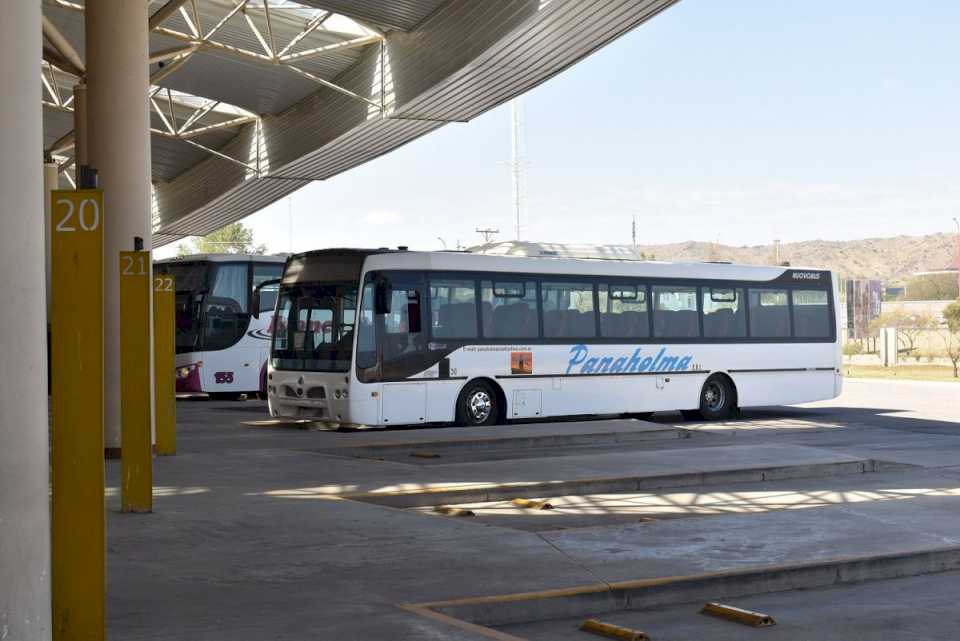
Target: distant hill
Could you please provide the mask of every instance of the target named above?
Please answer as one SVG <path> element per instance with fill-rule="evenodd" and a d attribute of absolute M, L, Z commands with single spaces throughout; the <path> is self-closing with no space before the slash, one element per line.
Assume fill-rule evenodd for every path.
<path fill-rule="evenodd" d="M 779 261 L 786 261 L 795 266 L 832 268 L 845 278 L 877 278 L 888 284 L 900 282 L 914 272 L 941 269 L 954 265 L 954 235 L 941 233 L 924 236 L 902 236 L 891 238 L 875 238 L 847 241 L 829 241 L 817 240 L 780 244 Z M 774 264 L 774 245 L 743 246 L 739 247 L 694 241 L 657 245 L 639 245 L 635 248 L 622 245 L 593 246 L 581 245 L 564 245 L 541 242 L 522 242 L 502 241 L 476 247 L 470 250 L 494 254 L 543 254 L 588 257 L 595 257 L 599 254 L 615 258 L 641 258 L 672 261 L 724 261 L 749 264 Z"/>
<path fill-rule="evenodd" d="M 780 261 L 789 261 L 792 265 L 824 267 L 836 270 L 842 277 L 863 278 L 877 278 L 889 283 L 901 280 L 910 274 L 920 271 L 940 269 L 954 265 L 954 235 L 942 233 L 924 236 L 902 236 L 891 238 L 875 238 L 847 241 L 829 241 L 817 240 L 780 244 Z M 638 247 L 640 251 L 663 260 L 717 260 L 753 264 L 773 264 L 774 249 L 772 245 L 734 247 L 700 242 L 686 242 L 673 244 Z"/>

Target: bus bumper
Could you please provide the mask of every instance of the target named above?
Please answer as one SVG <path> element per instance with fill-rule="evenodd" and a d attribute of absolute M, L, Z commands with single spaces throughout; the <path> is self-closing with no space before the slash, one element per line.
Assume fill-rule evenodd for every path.
<path fill-rule="evenodd" d="M 339 389 L 334 391 L 335 381 L 318 380 L 291 372 L 281 372 L 275 371 L 268 374 L 267 393 L 270 415 L 276 417 L 324 421 L 336 420 L 336 413 L 333 408 L 335 396 L 339 395 Z"/>

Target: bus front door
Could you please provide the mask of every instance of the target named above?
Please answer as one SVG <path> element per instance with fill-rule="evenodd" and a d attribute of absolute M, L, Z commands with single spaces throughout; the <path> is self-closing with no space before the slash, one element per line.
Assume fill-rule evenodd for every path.
<path fill-rule="evenodd" d="M 382 315 L 378 333 L 382 380 L 381 413 L 382 422 L 386 424 L 412 424 L 424 422 L 426 416 L 427 391 L 425 382 L 419 380 L 430 367 L 430 354 L 427 348 L 427 331 L 425 302 L 425 281 L 421 275 L 406 273 L 387 274 L 390 280 L 390 311 Z"/>

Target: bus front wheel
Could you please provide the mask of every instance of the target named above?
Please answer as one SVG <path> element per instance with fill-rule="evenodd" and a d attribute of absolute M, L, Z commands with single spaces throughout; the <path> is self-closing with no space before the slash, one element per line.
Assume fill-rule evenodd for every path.
<path fill-rule="evenodd" d="M 736 404 L 735 391 L 730 381 L 725 376 L 717 375 L 709 378 L 704 384 L 701 391 L 699 409 L 694 412 L 687 411 L 683 413 L 686 418 L 694 418 L 691 414 L 699 418 L 710 420 L 720 420 L 730 418 L 733 414 Z"/>
<path fill-rule="evenodd" d="M 465 387 L 458 398 L 456 416 L 458 425 L 470 427 L 475 426 L 486 426 L 496 424 L 499 414 L 498 399 L 497 395 L 488 382 L 482 381 L 471 382 Z"/>

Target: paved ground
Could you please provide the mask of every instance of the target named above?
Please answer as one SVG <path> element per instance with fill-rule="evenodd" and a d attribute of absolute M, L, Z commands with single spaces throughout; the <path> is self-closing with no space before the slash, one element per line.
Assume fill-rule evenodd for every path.
<path fill-rule="evenodd" d="M 699 614 L 699 604 L 687 604 L 643 612 L 621 612 L 603 616 L 602 621 L 644 631 L 654 639 L 668 639 L 672 641 L 741 641 L 755 639 L 766 641 L 944 641 L 956 639 L 960 628 L 960 617 L 955 604 L 960 572 L 946 573 L 822 589 L 784 592 L 737 599 L 735 606 L 772 615 L 777 623 L 774 627 L 754 628 Z M 499 630 L 533 641 L 587 641 L 600 639 L 577 629 L 583 618 L 534 624 L 507 626 Z"/>
<path fill-rule="evenodd" d="M 960 544 L 960 397 L 952 383 L 848 381 L 843 397 L 827 403 L 749 411 L 741 419 L 720 424 L 680 422 L 678 416 L 655 417 L 654 422 L 606 421 L 532 424 L 472 429 L 444 428 L 332 433 L 266 420 L 261 403 L 179 402 L 179 455 L 155 461 L 155 514 L 121 515 L 115 489 L 109 490 L 109 632 L 112 639 L 482 639 L 481 633 L 409 613 L 396 604 L 580 586 L 620 580 L 684 575 L 814 559 L 929 549 Z M 913 595 L 928 621 L 905 624 L 903 637 L 868 635 L 862 638 L 936 638 L 937 621 L 957 622 L 942 593 L 960 588 L 960 578 L 950 574 L 903 580 L 904 589 L 869 584 L 834 589 L 845 597 L 822 597 L 836 616 L 855 622 L 896 595 Z M 507 507 L 503 501 L 472 501 L 477 518 L 449 518 L 352 499 L 359 494 L 446 492 L 456 488 L 497 488 L 506 484 L 534 484 L 558 504 L 555 511 L 534 514 Z M 735 628 L 725 639 L 760 634 L 778 639 L 824 638 L 800 619 L 785 619 L 775 633 Z M 639 478 L 632 490 L 591 486 L 583 493 L 549 491 L 552 483 Z M 750 597 L 815 613 L 819 591 Z M 529 625 L 521 631 L 532 638 L 583 638 L 568 622 Z M 698 614 L 691 625 L 669 628 L 669 638 L 704 638 Z M 669 476 L 685 479 L 683 487 L 643 486 Z M 117 486 L 119 463 L 108 462 L 108 485 Z M 925 597 L 910 581 L 941 586 Z M 855 473 L 843 466 L 862 466 L 868 473 Z"/>

